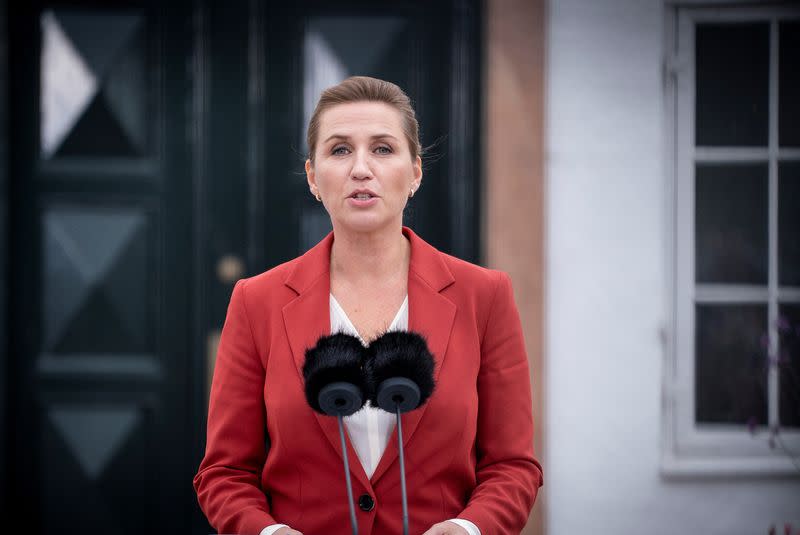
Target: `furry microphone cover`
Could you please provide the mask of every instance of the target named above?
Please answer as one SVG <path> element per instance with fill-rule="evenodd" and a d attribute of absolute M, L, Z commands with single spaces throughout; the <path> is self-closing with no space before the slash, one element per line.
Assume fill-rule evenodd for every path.
<path fill-rule="evenodd" d="M 420 388 L 420 399 L 419 406 L 423 405 L 431 395 L 435 386 L 433 375 L 435 362 L 424 338 L 416 332 L 386 332 L 371 343 L 367 349 L 368 356 L 365 362 L 365 369 L 370 387 L 367 395 L 372 406 L 377 407 L 377 388 L 384 380 L 394 377 L 404 377 L 414 382 Z"/>
<path fill-rule="evenodd" d="M 326 386 L 335 382 L 345 382 L 353 384 L 366 393 L 368 389 L 362 368 L 365 350 L 360 341 L 352 335 L 340 333 L 320 338 L 315 346 L 306 350 L 303 368 L 303 375 L 305 382 L 305 395 L 310 406 L 319 413 L 325 414 L 319 404 L 319 393 Z"/>

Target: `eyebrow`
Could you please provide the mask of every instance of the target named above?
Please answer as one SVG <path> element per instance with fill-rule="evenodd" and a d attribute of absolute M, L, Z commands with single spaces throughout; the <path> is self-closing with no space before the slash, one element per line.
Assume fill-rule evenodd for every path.
<path fill-rule="evenodd" d="M 351 137 L 346 135 L 340 134 L 333 134 L 324 140 L 323 144 L 327 143 L 332 140 L 336 139 L 341 140 L 347 140 Z M 390 138 L 396 140 L 398 139 L 391 134 L 387 133 L 381 133 L 383 134 L 378 134 L 371 136 L 371 140 Z"/>

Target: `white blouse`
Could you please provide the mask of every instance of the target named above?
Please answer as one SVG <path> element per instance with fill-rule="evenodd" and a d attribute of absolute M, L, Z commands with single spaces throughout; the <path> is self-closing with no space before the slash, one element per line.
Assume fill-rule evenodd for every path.
<path fill-rule="evenodd" d="M 395 415 L 374 407 L 367 403 L 362 409 L 350 416 L 344 418 L 345 426 L 352 445 L 368 477 L 372 476 L 389 441 L 395 426 Z M 366 348 L 367 344 L 362 338 L 344 310 L 332 294 L 329 295 L 331 334 L 344 333 L 357 337 Z M 386 331 L 408 331 L 408 297 L 407 295 Z M 469 535 L 480 535 L 480 531 L 474 523 L 463 519 L 450 519 L 449 522 L 453 522 L 467 531 Z M 274 524 L 263 529 L 260 535 L 271 535 L 281 527 L 287 527 L 283 524 Z"/>
<path fill-rule="evenodd" d="M 344 418 L 345 425 L 351 442 L 364 469 L 368 478 L 371 478 L 388 443 L 395 426 L 396 416 L 366 403 L 363 408 L 352 415 Z M 331 334 L 340 333 L 349 334 L 358 338 L 365 347 L 368 345 L 363 339 L 335 297 L 331 293 L 330 298 L 330 314 Z M 406 297 L 386 331 L 408 331 L 408 297 Z"/>

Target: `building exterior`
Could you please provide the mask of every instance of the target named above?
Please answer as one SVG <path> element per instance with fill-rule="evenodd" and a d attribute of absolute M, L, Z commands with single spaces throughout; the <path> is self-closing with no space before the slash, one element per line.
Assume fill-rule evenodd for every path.
<path fill-rule="evenodd" d="M 546 326 L 545 377 L 547 498 L 546 533 L 769 533 L 800 524 L 800 475 L 784 451 L 768 448 L 767 410 L 776 411 L 777 397 L 763 403 L 755 437 L 730 407 L 751 395 L 746 378 L 739 381 L 732 396 L 726 389 L 725 374 L 760 377 L 740 356 L 744 350 L 759 354 L 740 333 L 752 333 L 747 321 L 733 320 L 742 301 L 756 308 L 755 323 L 767 332 L 769 301 L 767 275 L 751 286 L 728 280 L 692 280 L 689 253 L 703 255 L 705 229 L 760 228 L 759 239 L 767 241 L 768 216 L 741 221 L 760 205 L 779 206 L 785 219 L 772 220 L 785 236 L 783 254 L 797 241 L 796 223 L 785 223 L 800 207 L 788 184 L 798 176 L 778 173 L 769 180 L 768 167 L 780 172 L 787 163 L 769 164 L 769 156 L 780 154 L 781 163 L 796 159 L 797 151 L 779 143 L 768 131 L 776 117 L 793 122 L 798 92 L 780 92 L 782 110 L 777 109 L 775 82 L 795 83 L 768 71 L 778 65 L 797 71 L 769 52 L 778 43 L 797 60 L 797 5 L 754 2 L 609 1 L 599 2 L 559 1 L 548 4 L 546 86 Z M 764 171 L 756 181 L 765 188 L 736 206 L 735 170 L 727 166 L 710 194 L 699 185 L 708 167 L 749 163 Z M 737 110 L 748 108 L 757 101 L 761 134 L 756 142 L 724 137 L 740 123 Z M 690 410 L 705 388 L 726 401 L 706 414 Z M 725 127 L 708 138 L 701 113 L 710 106 Z M 720 353 L 711 379 L 689 359 L 711 358 Z M 785 305 L 797 299 L 793 289 L 775 283 L 774 294 Z M 724 350 L 715 350 L 688 322 L 694 315 L 699 333 L 708 328 Z M 732 311 L 730 324 L 703 319 L 709 310 Z M 769 182 L 778 179 L 785 187 L 767 203 Z M 795 445 L 797 428 L 783 426 L 783 442 Z M 745 44 L 737 36 L 754 28 L 763 33 Z M 724 226 L 707 214 L 724 213 Z M 767 248 L 756 259 L 769 265 Z M 737 257 L 724 256 L 727 267 L 735 264 Z M 687 379 L 696 372 L 699 387 Z M 741 233 L 732 244 L 748 241 Z M 687 294 L 696 298 L 697 314 Z M 703 58 L 719 51 L 713 62 Z M 757 46 L 763 55 L 751 59 Z M 750 136 L 752 126 L 738 132 Z M 716 254 L 731 254 L 722 246 Z"/>
<path fill-rule="evenodd" d="M 406 87 L 416 102 L 426 144 L 433 144 L 425 185 L 408 213 L 409 222 L 426 240 L 463 258 L 507 271 L 512 278 L 529 350 L 537 441 L 545 483 L 524 534 L 735 534 L 800 532 L 800 400 L 788 370 L 800 371 L 800 348 L 790 338 L 795 325 L 800 340 L 800 89 L 800 7 L 794 2 L 695 0 L 511 0 L 375 3 L 274 2 L 201 0 L 178 2 L 0 2 L 0 340 L 0 516 L 25 515 L 34 534 L 113 527 L 123 534 L 162 528 L 178 533 L 208 533 L 189 484 L 203 451 L 206 390 L 232 284 L 307 249 L 327 230 L 327 222 L 296 175 L 302 165 L 304 126 L 318 91 L 352 73 L 386 77 Z"/>

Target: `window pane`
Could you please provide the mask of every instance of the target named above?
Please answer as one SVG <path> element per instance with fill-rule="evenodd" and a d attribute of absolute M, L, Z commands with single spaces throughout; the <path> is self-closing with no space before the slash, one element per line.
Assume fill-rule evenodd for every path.
<path fill-rule="evenodd" d="M 696 268 L 696 281 L 703 283 L 724 283 L 767 284 L 768 221 L 767 214 L 767 163 L 739 165 L 698 164 L 696 170 L 695 238 Z"/>
<path fill-rule="evenodd" d="M 766 335 L 767 321 L 767 305 L 712 305 L 704 304 L 696 306 L 695 415 L 696 423 L 727 423 L 744 424 L 753 417 L 760 424 L 767 422 L 766 381 L 766 357 L 761 345 L 762 336 Z"/>
<path fill-rule="evenodd" d="M 780 352 L 778 361 L 780 378 L 780 421 L 782 426 L 800 428 L 800 304 L 785 304 L 780 306 L 780 318 L 778 324 L 780 336 Z"/>
<path fill-rule="evenodd" d="M 779 143 L 783 146 L 800 146 L 800 67 L 800 21 L 780 22 L 779 29 Z"/>
<path fill-rule="evenodd" d="M 800 162 L 780 162 L 779 167 L 779 183 L 778 187 L 779 203 L 778 226 L 779 284 L 786 286 L 800 286 Z"/>
<path fill-rule="evenodd" d="M 696 33 L 696 145 L 701 146 L 766 146 L 768 133 L 768 79 L 769 57 L 769 27 L 767 23 L 751 24 L 698 24 Z"/>

